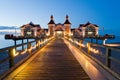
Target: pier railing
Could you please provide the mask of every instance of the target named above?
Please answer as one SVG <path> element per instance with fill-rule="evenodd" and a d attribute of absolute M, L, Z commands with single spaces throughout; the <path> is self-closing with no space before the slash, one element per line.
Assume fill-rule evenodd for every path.
<path fill-rule="evenodd" d="M 97 63 L 107 70 L 112 74 L 119 79 L 120 79 L 120 49 L 118 48 L 111 47 L 104 45 L 93 43 L 83 40 L 79 38 L 65 38 L 68 40 L 76 46 L 86 55 L 92 59 Z"/>
<path fill-rule="evenodd" d="M 19 44 L 17 46 L 17 44 L 14 46 L 12 46 L 0 49 L 0 56 L 4 56 L 0 59 L 0 78 L 5 75 L 2 74 L 8 74 L 9 73 L 9 69 L 13 68 L 14 66 L 14 68 L 17 67 L 30 57 L 39 49 L 42 47 L 52 39 L 54 38 L 52 37 L 43 39 L 42 38 L 34 40 L 35 41 L 29 41 L 25 43 Z"/>

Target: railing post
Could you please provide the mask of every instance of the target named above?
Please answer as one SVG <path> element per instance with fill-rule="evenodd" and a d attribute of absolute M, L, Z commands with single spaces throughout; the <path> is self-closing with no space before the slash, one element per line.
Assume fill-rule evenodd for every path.
<path fill-rule="evenodd" d="M 75 44 L 75 38 L 73 38 L 73 44 Z"/>
<path fill-rule="evenodd" d="M 17 44 L 15 39 L 14 42 L 15 47 Z"/>
<path fill-rule="evenodd" d="M 24 44 L 23 38 L 22 41 L 22 50 L 24 50 L 24 47 L 23 42 Z"/>
<path fill-rule="evenodd" d="M 11 48 L 9 51 L 9 58 L 10 56 L 9 64 L 9 68 L 13 67 L 14 65 L 14 54 L 16 53 L 16 49 L 15 48 Z"/>
<path fill-rule="evenodd" d="M 44 38 L 44 46 L 46 43 L 46 38 Z"/>
<path fill-rule="evenodd" d="M 36 43 L 36 47 L 38 50 L 39 46 L 39 40 L 37 40 Z"/>
<path fill-rule="evenodd" d="M 37 41 L 38 40 L 35 40 L 36 44 L 35 42 L 36 48 L 37 49 L 38 48 Z"/>
<path fill-rule="evenodd" d="M 17 41 L 15 39 L 14 41 L 14 46 L 16 46 L 17 45 Z M 16 49 L 16 48 L 15 47 L 15 49 Z"/>
<path fill-rule="evenodd" d="M 29 40 L 27 38 L 27 48 L 28 50 L 28 46 L 29 42 L 28 44 Z"/>
<path fill-rule="evenodd" d="M 106 66 L 110 68 L 111 64 L 111 59 L 109 58 L 111 55 L 111 49 L 107 48 L 106 49 Z"/>
<path fill-rule="evenodd" d="M 42 46 L 41 44 L 42 42 L 40 38 L 40 40 L 40 48 Z"/>
<path fill-rule="evenodd" d="M 46 38 L 44 38 L 44 45 L 46 45 Z"/>
<path fill-rule="evenodd" d="M 31 54 L 31 45 L 30 41 L 27 45 L 27 49 L 30 54 Z"/>
<path fill-rule="evenodd" d="M 44 46 L 44 39 L 42 39 L 42 46 Z"/>
<path fill-rule="evenodd" d="M 80 45 L 80 49 L 82 49 L 82 45 L 83 41 L 81 39 L 79 43 Z"/>
<path fill-rule="evenodd" d="M 40 48 L 40 40 L 38 40 L 38 48 Z"/>
<path fill-rule="evenodd" d="M 90 43 L 87 43 L 88 50 L 88 54 L 90 54 Z"/>
<path fill-rule="evenodd" d="M 41 46 L 43 46 L 43 39 L 41 39 Z"/>
<path fill-rule="evenodd" d="M 79 38 L 77 41 L 77 46 L 79 46 Z"/>

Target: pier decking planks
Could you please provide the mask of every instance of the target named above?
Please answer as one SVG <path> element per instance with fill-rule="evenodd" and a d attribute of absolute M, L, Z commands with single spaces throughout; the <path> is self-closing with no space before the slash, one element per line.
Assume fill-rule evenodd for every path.
<path fill-rule="evenodd" d="M 13 79 L 14 80 L 90 80 L 89 76 L 88 76 L 77 61 L 72 54 L 62 39 L 56 39 L 52 41 L 43 49 L 45 50 L 42 50 L 40 54 L 36 55 L 38 56 L 36 57 L 21 71 L 16 75 L 15 76 Z"/>

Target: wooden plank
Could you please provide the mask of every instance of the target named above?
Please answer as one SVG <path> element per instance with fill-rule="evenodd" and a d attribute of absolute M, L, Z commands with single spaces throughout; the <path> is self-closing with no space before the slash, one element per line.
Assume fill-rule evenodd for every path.
<path fill-rule="evenodd" d="M 57 39 L 48 44 L 45 48 L 41 50 L 39 54 L 25 67 L 17 74 L 15 76 L 13 79 L 14 80 L 90 80 L 89 76 L 88 76 L 79 64 L 70 51 L 62 39 Z"/>

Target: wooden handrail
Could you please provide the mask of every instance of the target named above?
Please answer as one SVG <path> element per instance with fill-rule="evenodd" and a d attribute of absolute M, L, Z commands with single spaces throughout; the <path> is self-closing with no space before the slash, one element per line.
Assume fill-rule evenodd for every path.
<path fill-rule="evenodd" d="M 22 47 L 24 46 L 27 45 L 27 48 L 26 49 L 22 49 L 20 52 L 24 52 L 24 51 L 27 51 L 25 53 L 29 53 L 29 55 L 28 56 L 32 55 L 31 53 L 32 53 L 32 48 L 36 48 L 37 49 L 41 48 L 42 46 L 44 46 L 47 42 L 54 38 L 53 37 L 50 37 L 46 39 L 43 39 L 41 38 L 41 39 L 37 39 L 35 41 L 30 41 L 28 42 L 28 41 L 26 43 L 18 44 L 14 46 L 10 46 L 5 48 L 0 49 L 0 54 L 3 54 L 3 53 L 1 53 L 1 52 L 4 52 L 7 51 L 8 54 L 8 57 L 4 58 L 3 60 L 0 60 L 0 64 L 3 64 L 4 62 L 9 61 L 9 68 L 12 68 L 14 65 L 17 65 L 15 64 L 15 60 L 14 59 L 15 59 L 16 55 L 22 55 L 21 53 L 17 54 L 18 53 L 16 49 L 17 49 L 17 47 L 21 47 L 22 46 Z M 31 45 L 32 43 L 37 42 L 35 43 L 35 46 L 33 46 Z M 46 41 L 45 40 L 46 40 Z M 45 41 L 45 42 L 44 41 Z M 19 62 L 18 63 L 19 63 Z"/>
<path fill-rule="evenodd" d="M 79 45 L 79 49 L 80 49 L 84 51 L 87 55 L 91 56 L 91 54 L 90 47 L 95 46 L 101 47 L 105 49 L 106 49 L 105 53 L 101 55 L 98 56 L 102 57 L 105 58 L 106 65 L 105 66 L 109 68 L 111 68 L 111 63 L 112 65 L 111 61 L 113 61 L 119 64 L 120 66 L 120 59 L 115 58 L 111 56 L 111 52 L 112 50 L 117 51 L 118 51 L 118 54 L 120 54 L 120 49 L 118 48 L 110 47 L 105 45 L 93 43 L 90 42 L 85 40 L 76 38 L 70 38 L 72 39 L 69 38 L 65 38 L 68 40 L 73 43 L 77 45 Z M 87 42 L 86 48 L 87 50 L 87 52 L 83 50 L 83 47 L 82 45 L 84 45 L 83 42 Z M 104 64 L 104 63 L 101 62 L 101 64 L 105 65 Z M 78 42 L 78 44 L 75 43 Z M 117 73 L 114 71 L 113 71 L 113 72 Z M 103 56 L 104 56 L 105 57 L 103 57 Z M 94 56 L 94 58 L 95 58 L 95 57 Z M 98 59 L 98 61 L 99 61 L 99 60 Z M 119 74 L 120 74 L 120 73 L 119 72 Z"/>
<path fill-rule="evenodd" d="M 26 41 L 26 43 L 15 45 L 17 46 L 11 46 L 3 48 L 0 49 L 0 53 L 1 52 L 8 50 L 11 50 L 9 49 L 17 47 L 28 44 Z M 30 43 L 36 42 L 34 41 L 30 41 Z"/>

